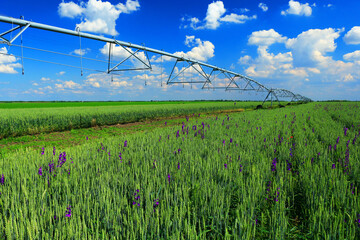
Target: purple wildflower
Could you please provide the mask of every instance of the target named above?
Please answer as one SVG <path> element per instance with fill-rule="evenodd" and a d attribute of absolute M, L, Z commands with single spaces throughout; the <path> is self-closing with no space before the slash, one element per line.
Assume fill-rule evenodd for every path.
<path fill-rule="evenodd" d="M 53 154 L 55 157 L 56 150 L 55 146 L 54 148 L 53 146 Z"/>
<path fill-rule="evenodd" d="M 177 168 L 180 169 L 180 163 L 178 161 L 178 165 Z"/>
<path fill-rule="evenodd" d="M 41 155 L 44 155 L 44 147 L 42 147 Z"/>
<path fill-rule="evenodd" d="M 179 129 L 176 134 L 176 138 L 178 138 L 180 136 L 179 131 Z"/>
<path fill-rule="evenodd" d="M 65 217 L 71 217 L 71 206 L 70 204 L 67 208 L 67 209 Z"/>
<path fill-rule="evenodd" d="M 239 172 L 242 172 L 243 168 L 242 170 L 243 167 L 240 163 L 240 167 Z"/>
<path fill-rule="evenodd" d="M 332 164 L 332 169 L 335 169 L 336 168 L 336 164 L 334 164 L 336 163 Z"/>
<path fill-rule="evenodd" d="M 230 137 L 230 143 L 234 142 L 233 141 L 232 137 L 231 139 Z"/>
<path fill-rule="evenodd" d="M 165 125 L 166 127 L 167 123 L 165 120 Z"/>
<path fill-rule="evenodd" d="M 127 139 L 124 143 L 124 147 L 127 147 Z"/>
<path fill-rule="evenodd" d="M 167 177 L 168 177 L 168 181 L 170 185 L 171 177 L 169 173 Z"/>
<path fill-rule="evenodd" d="M 225 162 L 224 167 L 227 168 L 227 164 Z"/>
<path fill-rule="evenodd" d="M 274 158 L 272 162 L 272 165 L 271 169 L 272 171 L 276 171 L 277 158 Z"/>
<path fill-rule="evenodd" d="M 38 173 L 41 177 L 42 175 L 42 168 L 41 165 L 38 171 Z"/>
<path fill-rule="evenodd" d="M 155 213 L 155 209 L 158 207 L 159 203 L 159 199 L 156 199 L 154 200 L 153 209 Z"/>
<path fill-rule="evenodd" d="M 5 181 L 5 178 L 3 173 L 2 176 L 0 179 L 0 184 L 3 185 L 4 185 Z"/>

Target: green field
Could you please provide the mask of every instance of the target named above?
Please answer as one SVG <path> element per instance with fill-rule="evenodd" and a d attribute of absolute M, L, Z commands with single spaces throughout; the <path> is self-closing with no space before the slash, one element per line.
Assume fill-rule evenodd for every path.
<path fill-rule="evenodd" d="M 11 239 L 360 239 L 360 203 L 359 198 L 360 170 L 360 103 L 311 103 L 281 108 L 201 116 L 190 113 L 209 110 L 240 108 L 250 108 L 252 103 L 231 102 L 221 106 L 216 103 L 208 103 L 208 108 L 191 104 L 194 108 L 174 104 L 160 107 L 153 112 L 144 105 L 128 108 L 129 113 L 151 118 L 168 117 L 178 114 L 188 115 L 170 125 L 166 119 L 162 119 L 159 127 L 101 138 L 90 138 L 77 146 L 63 148 L 50 146 L 36 149 L 24 148 L 0 158 L 0 189 L 0 238 Z M 98 109 L 97 115 L 85 107 L 63 108 L 36 108 L 28 112 L 24 109 L 0 111 L 0 118 L 16 122 L 53 116 L 58 118 L 49 125 L 63 126 L 76 116 L 108 116 L 124 109 L 110 106 Z M 28 129 L 19 124 L 14 129 Z"/>
<path fill-rule="evenodd" d="M 0 103 L 0 139 L 9 137 L 20 136 L 58 131 L 64 131 L 73 129 L 86 128 L 97 126 L 111 125 L 142 121 L 167 117 L 185 116 L 191 114 L 205 113 L 223 110 L 252 109 L 256 107 L 261 102 L 242 102 L 237 104 L 234 102 L 202 102 L 197 102 L 83 102 L 63 102 L 59 103 L 55 102 L 33 103 Z M 265 107 L 270 105 L 270 103 L 266 103 Z"/>

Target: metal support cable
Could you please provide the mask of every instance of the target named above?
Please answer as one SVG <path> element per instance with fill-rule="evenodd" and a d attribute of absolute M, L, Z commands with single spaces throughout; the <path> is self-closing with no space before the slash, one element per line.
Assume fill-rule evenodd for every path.
<path fill-rule="evenodd" d="M 18 47 L 23 47 L 23 48 L 32 50 L 36 51 L 40 51 L 42 52 L 56 54 L 71 57 L 76 58 L 80 58 L 80 56 L 58 52 L 53 51 L 49 50 L 46 50 L 38 48 L 31 47 L 23 45 L 24 46 L 13 44 L 11 44 L 11 46 Z M 89 60 L 89 61 L 93 61 L 105 63 L 108 63 L 108 61 L 96 59 L 94 58 L 82 57 L 82 59 Z M 126 66 L 130 67 L 130 65 L 123 65 Z"/>
<path fill-rule="evenodd" d="M 25 59 L 46 63 L 58 65 L 63 66 L 74 68 L 81 69 L 81 67 L 60 63 L 49 61 L 43 60 L 32 58 L 26 57 L 22 57 Z M 91 71 L 99 72 L 104 73 L 108 73 L 105 71 L 99 70 L 88 68 L 83 68 L 83 69 Z M 21 58 L 21 56 L 0 52 L 1 55 L 12 56 L 19 58 Z"/>

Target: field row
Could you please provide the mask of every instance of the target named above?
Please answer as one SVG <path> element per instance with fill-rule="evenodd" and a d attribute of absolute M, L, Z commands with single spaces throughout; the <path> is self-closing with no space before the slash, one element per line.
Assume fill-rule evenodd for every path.
<path fill-rule="evenodd" d="M 0 139 L 12 136 L 19 136 L 28 135 L 46 132 L 62 131 L 81 128 L 85 128 L 123 123 L 142 121 L 151 119 L 186 115 L 190 114 L 211 112 L 221 110 L 248 108 L 253 108 L 260 103 L 254 102 L 244 103 L 224 102 L 196 102 L 174 103 L 162 102 L 164 103 L 158 103 L 138 105 L 129 104 L 125 105 L 115 106 L 65 107 L 37 108 L 28 108 L 0 109 Z"/>

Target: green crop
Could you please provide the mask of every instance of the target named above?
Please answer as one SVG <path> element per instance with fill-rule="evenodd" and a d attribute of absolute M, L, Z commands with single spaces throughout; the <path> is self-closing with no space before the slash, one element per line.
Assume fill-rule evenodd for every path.
<path fill-rule="evenodd" d="M 359 200 L 360 168 L 360 115 L 358 103 L 310 103 L 304 105 L 268 110 L 252 111 L 198 119 L 191 116 L 184 119 L 182 125 L 170 126 L 152 131 L 88 142 L 83 145 L 64 149 L 48 148 L 37 151 L 26 149 L 7 155 L 6 159 L 0 159 L 0 202 L 0 238 L 13 239 L 360 239 L 360 205 Z"/>

